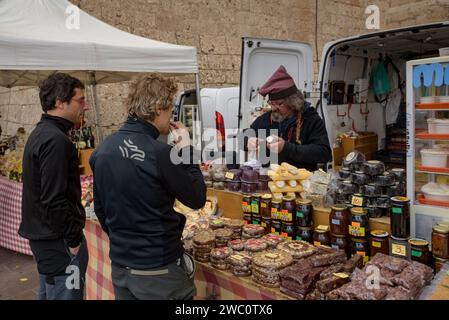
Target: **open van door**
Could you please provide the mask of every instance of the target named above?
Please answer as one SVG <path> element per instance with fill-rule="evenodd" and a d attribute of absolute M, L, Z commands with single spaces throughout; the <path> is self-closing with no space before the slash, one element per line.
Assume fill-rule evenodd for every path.
<path fill-rule="evenodd" d="M 308 95 L 312 91 L 313 71 L 313 53 L 311 44 L 301 42 L 277 40 L 254 38 L 249 38 L 243 37 L 242 42 L 241 75 L 240 86 L 239 123 L 239 129 L 245 129 L 249 127 L 254 120 L 261 114 L 264 103 L 263 97 L 257 93 L 259 89 L 282 64 L 288 72 L 293 78 L 297 87 Z"/>

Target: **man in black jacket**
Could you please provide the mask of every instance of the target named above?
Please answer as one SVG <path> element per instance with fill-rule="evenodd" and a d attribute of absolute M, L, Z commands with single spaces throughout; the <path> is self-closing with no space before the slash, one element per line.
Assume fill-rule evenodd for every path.
<path fill-rule="evenodd" d="M 185 216 L 173 210 L 175 198 L 193 209 L 203 208 L 206 200 L 206 187 L 199 166 L 193 162 L 184 162 L 179 164 L 178 151 L 189 155 L 193 152 L 188 132 L 182 124 L 170 122 L 176 87 L 172 81 L 154 75 L 145 77 L 136 82 L 132 88 L 128 99 L 129 117 L 122 127 L 103 142 L 90 158 L 90 164 L 94 174 L 94 202 L 95 212 L 110 241 L 110 258 L 112 262 L 112 278 L 116 299 L 191 299 L 196 293 L 193 279 L 194 263 L 184 252 L 181 236 L 186 220 Z M 157 141 L 159 134 L 168 134 L 170 130 L 175 131 L 176 147 Z"/>
<path fill-rule="evenodd" d="M 79 123 L 86 108 L 83 84 L 77 79 L 65 74 L 59 73 L 51 76 L 42 82 L 39 95 L 44 114 L 34 130 L 30 135 L 25 147 L 23 158 L 23 176 L 22 219 L 18 234 L 29 240 L 30 246 L 37 263 L 40 280 L 39 299 L 83 299 L 84 280 L 88 259 L 87 248 L 83 234 L 85 219 L 85 212 L 81 202 L 81 191 L 77 151 L 67 134 L 74 125 Z"/>
<path fill-rule="evenodd" d="M 312 171 L 317 169 L 317 164 L 331 162 L 332 156 L 327 133 L 324 123 L 310 103 L 306 102 L 302 94 L 297 88 L 292 78 L 287 72 L 284 66 L 280 66 L 277 70 L 263 86 L 259 89 L 259 93 L 263 96 L 268 95 L 271 107 L 271 111 L 260 116 L 251 124 L 250 128 L 254 130 L 257 136 L 258 130 L 264 130 L 265 137 L 270 137 L 270 131 L 277 130 L 278 134 L 267 144 L 268 150 L 277 154 L 279 163 L 286 162 L 297 167 L 304 168 Z M 255 137 L 249 139 L 248 144 L 248 150 L 254 150 L 258 149 L 261 143 L 267 143 L 259 139 Z"/>

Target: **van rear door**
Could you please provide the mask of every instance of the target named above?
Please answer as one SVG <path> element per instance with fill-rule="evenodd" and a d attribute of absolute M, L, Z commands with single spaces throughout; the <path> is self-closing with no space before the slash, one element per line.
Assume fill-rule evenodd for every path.
<path fill-rule="evenodd" d="M 284 65 L 288 72 L 293 78 L 299 90 L 308 93 L 312 92 L 313 69 L 313 53 L 311 44 L 301 42 L 265 39 L 257 38 L 249 38 L 243 37 L 242 42 L 241 77 L 240 84 L 239 124 L 239 128 L 242 129 L 248 128 L 254 120 L 260 113 L 263 103 L 263 99 L 258 93 L 258 89 L 264 84 L 280 65 Z"/>

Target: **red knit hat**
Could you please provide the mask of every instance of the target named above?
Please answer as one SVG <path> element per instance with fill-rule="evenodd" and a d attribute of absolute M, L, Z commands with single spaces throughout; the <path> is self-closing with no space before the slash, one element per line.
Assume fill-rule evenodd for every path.
<path fill-rule="evenodd" d="M 284 66 L 282 64 L 263 86 L 259 89 L 259 93 L 264 97 L 268 94 L 270 100 L 277 100 L 285 98 L 297 92 L 298 90 L 295 84 L 293 79 L 287 72 Z"/>

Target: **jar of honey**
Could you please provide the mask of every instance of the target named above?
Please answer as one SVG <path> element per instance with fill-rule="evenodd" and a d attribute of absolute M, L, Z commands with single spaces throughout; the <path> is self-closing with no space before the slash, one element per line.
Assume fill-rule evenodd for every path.
<path fill-rule="evenodd" d="M 300 199 L 296 200 L 296 225 L 299 226 L 305 227 L 309 227 L 313 225 L 313 214 L 314 210 L 312 205 L 312 201 L 308 199 Z"/>
<path fill-rule="evenodd" d="M 449 225 L 443 224 L 436 224 L 432 229 L 432 251 L 433 255 L 437 258 L 444 259 L 449 259 Z"/>
<path fill-rule="evenodd" d="M 251 200 L 251 211 L 253 215 L 260 216 L 260 210 L 261 198 L 261 194 L 256 193 L 252 195 Z"/>
<path fill-rule="evenodd" d="M 296 219 L 296 207 L 295 198 L 296 197 L 287 195 L 288 196 L 284 196 L 282 201 L 281 218 L 282 221 L 290 223 L 294 223 Z"/>
<path fill-rule="evenodd" d="M 244 194 L 242 198 L 242 212 L 245 214 L 251 214 L 251 195 L 249 194 Z"/>
<path fill-rule="evenodd" d="M 348 227 L 350 224 L 350 213 L 347 206 L 342 204 L 338 204 L 340 205 L 335 205 L 331 207 L 331 212 L 329 216 L 329 222 L 330 230 L 332 234 L 337 235 L 347 236 L 349 231 Z"/>
<path fill-rule="evenodd" d="M 386 255 L 389 255 L 389 233 L 385 231 L 381 230 L 372 230 L 371 233 L 370 242 L 369 240 L 370 245 L 371 257 L 374 257 L 378 252 L 382 253 Z"/>
<path fill-rule="evenodd" d="M 270 194 L 264 194 L 261 196 L 260 207 L 260 213 L 262 217 L 262 218 L 271 219 L 271 209 L 272 195 Z"/>

